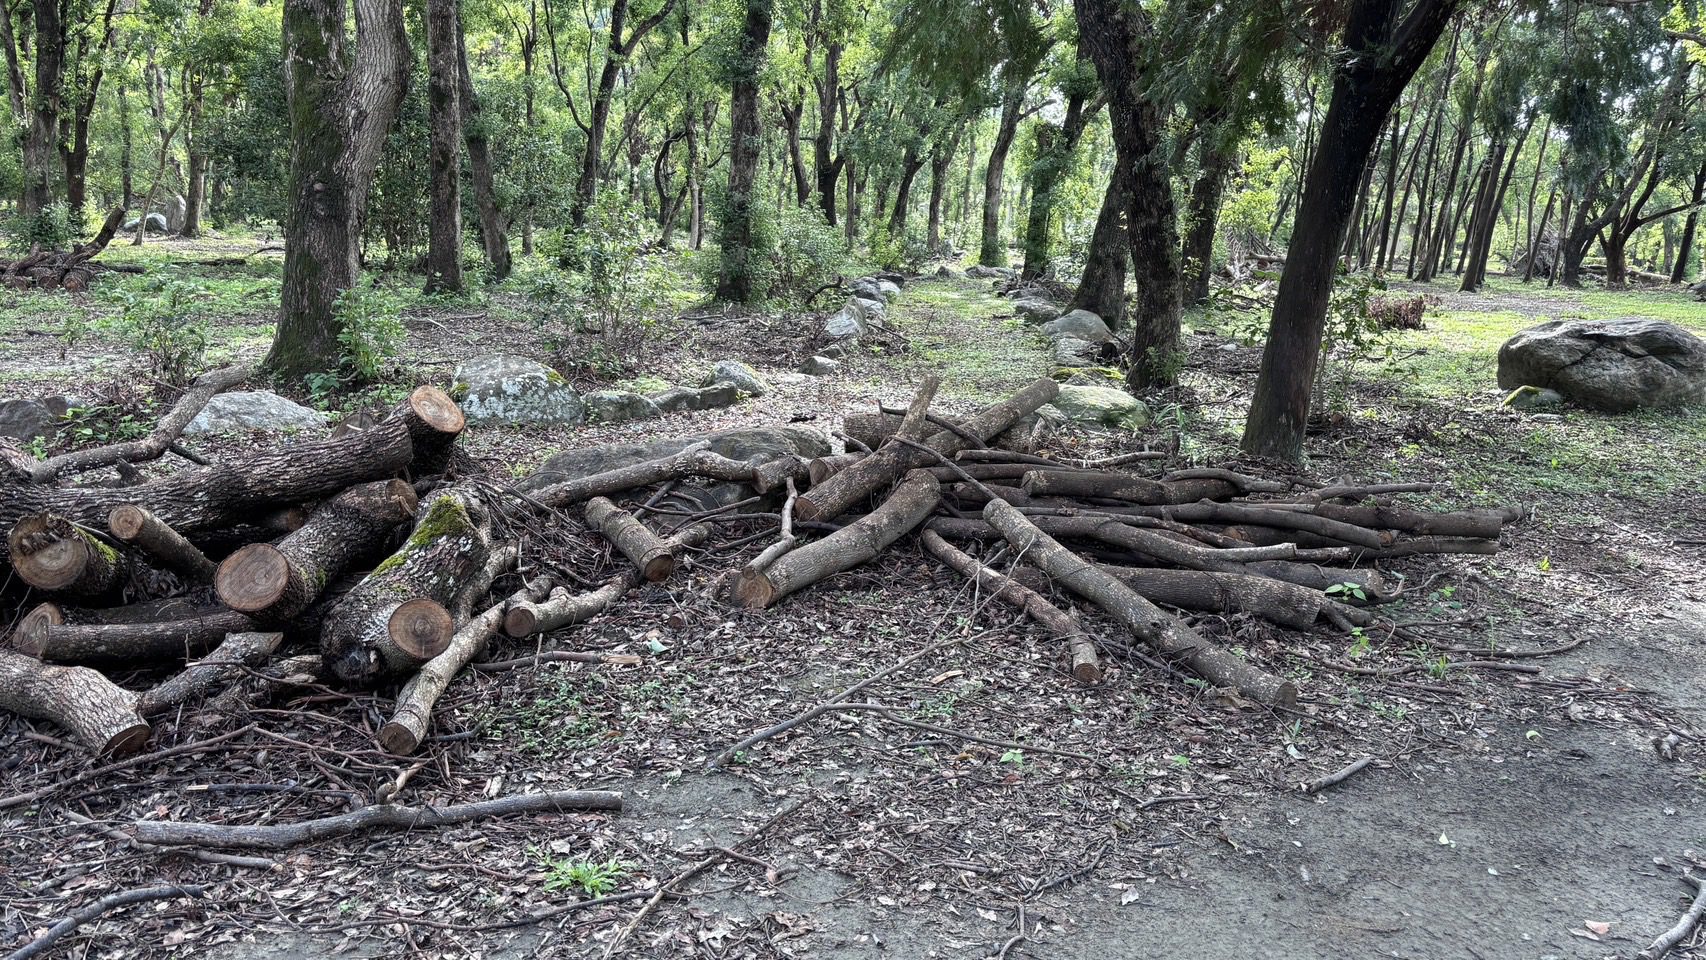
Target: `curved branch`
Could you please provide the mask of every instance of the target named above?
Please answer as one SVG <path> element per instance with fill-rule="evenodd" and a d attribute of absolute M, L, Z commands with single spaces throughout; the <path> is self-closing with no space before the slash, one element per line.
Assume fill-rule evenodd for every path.
<path fill-rule="evenodd" d="M 66 473 L 85 472 L 122 461 L 131 463 L 158 458 L 177 440 L 187 426 L 215 395 L 242 383 L 250 377 L 253 369 L 245 364 L 210 371 L 198 378 L 148 436 L 142 439 L 71 452 L 42 461 L 29 470 L 29 480 L 38 483 L 48 483 Z"/>

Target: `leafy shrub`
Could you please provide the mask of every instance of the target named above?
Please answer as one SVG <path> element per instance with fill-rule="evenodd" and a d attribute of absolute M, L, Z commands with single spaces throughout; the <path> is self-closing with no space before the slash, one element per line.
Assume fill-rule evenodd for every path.
<path fill-rule="evenodd" d="M 110 295 L 120 308 L 116 316 L 105 319 L 101 324 L 145 360 L 150 375 L 172 385 L 180 386 L 189 383 L 203 362 L 209 341 L 207 322 L 194 312 L 195 303 L 209 296 L 208 289 L 197 283 L 168 276 L 147 276 L 110 289 Z"/>
<path fill-rule="evenodd" d="M 534 279 L 532 293 L 535 303 L 548 309 L 544 319 L 561 333 L 597 336 L 607 347 L 642 338 L 650 329 L 650 320 L 645 311 L 655 305 L 655 292 L 660 286 L 656 266 L 646 249 L 651 226 L 640 207 L 613 191 L 605 191 L 589 209 L 585 224 L 579 230 L 560 230 L 548 244 L 565 268 L 562 273 Z"/>
<path fill-rule="evenodd" d="M 338 341 L 340 353 L 340 366 L 349 379 L 357 383 L 371 382 L 380 376 L 386 363 L 396 354 L 407 332 L 401 320 L 401 301 L 395 293 L 382 287 L 376 280 L 365 279 L 340 294 L 334 313 L 339 323 Z"/>
<path fill-rule="evenodd" d="M 871 260 L 881 269 L 895 271 L 915 271 L 929 254 L 923 239 L 914 231 L 908 230 L 900 236 L 890 236 L 886 226 L 879 226 L 869 237 Z"/>
<path fill-rule="evenodd" d="M 838 230 L 828 224 L 820 208 L 811 204 L 801 207 L 787 203 L 778 218 L 777 229 L 778 244 L 774 254 L 774 278 L 769 291 L 769 298 L 790 305 L 799 305 L 815 291 L 850 272 L 850 262 L 844 238 Z"/>
<path fill-rule="evenodd" d="M 1342 268 L 1333 289 L 1324 328 L 1313 399 L 1317 413 L 1347 404 L 1351 378 L 1357 364 L 1377 359 L 1393 359 L 1393 348 L 1389 341 L 1389 330 L 1376 319 L 1372 306 L 1378 292 L 1387 288 L 1381 276 L 1372 272 L 1344 272 Z"/>
<path fill-rule="evenodd" d="M 68 207 L 61 201 L 50 204 L 33 216 L 18 216 L 11 219 L 4 228 L 8 245 L 17 251 L 25 252 L 37 247 L 46 250 L 57 250 L 68 249 L 75 234 Z"/>

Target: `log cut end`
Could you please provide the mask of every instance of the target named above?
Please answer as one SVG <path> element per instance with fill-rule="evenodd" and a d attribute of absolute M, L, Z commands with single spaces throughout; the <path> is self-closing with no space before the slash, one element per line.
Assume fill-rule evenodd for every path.
<path fill-rule="evenodd" d="M 8 538 L 8 546 L 14 568 L 22 580 L 38 589 L 98 593 L 108 585 L 119 563 L 117 552 L 80 529 L 64 518 L 48 513 L 28 515 L 14 526 Z"/>
<path fill-rule="evenodd" d="M 423 385 L 414 390 L 409 399 L 410 408 L 421 421 L 438 432 L 454 436 L 460 434 L 466 426 L 465 416 L 456 403 L 443 391 L 435 387 Z"/>
<path fill-rule="evenodd" d="M 46 638 L 49 628 L 63 625 L 68 622 L 64 608 L 55 603 L 47 602 L 38 605 L 29 611 L 19 622 L 14 632 L 11 646 L 15 651 L 40 659 L 46 647 Z"/>
<path fill-rule="evenodd" d="M 292 567 L 285 555 L 275 545 L 262 543 L 245 546 L 229 556 L 220 564 L 215 579 L 215 589 L 220 600 L 232 609 L 247 613 L 255 613 L 268 609 L 281 600 L 292 587 Z"/>
<path fill-rule="evenodd" d="M 148 522 L 149 514 L 142 508 L 134 504 L 124 504 L 114 508 L 109 514 L 108 525 L 110 532 L 116 537 L 127 542 L 135 540 L 141 535 Z"/>
<path fill-rule="evenodd" d="M 666 549 L 656 555 L 646 558 L 641 565 L 641 571 L 647 581 L 655 583 L 667 580 L 672 574 L 676 563 L 674 555 Z"/>
<path fill-rule="evenodd" d="M 416 598 L 399 604 L 388 620 L 387 631 L 390 640 L 401 652 L 421 661 L 431 660 L 447 648 L 455 632 L 455 620 L 444 606 L 432 600 Z"/>
<path fill-rule="evenodd" d="M 758 610 L 765 609 L 779 597 L 775 587 L 763 572 L 750 575 L 743 572 L 737 581 L 734 590 L 734 599 L 742 608 Z"/>
<path fill-rule="evenodd" d="M 386 722 L 379 732 L 377 738 L 382 749 L 394 756 L 406 756 L 415 752 L 420 744 L 420 738 L 408 725 L 396 721 Z"/>
<path fill-rule="evenodd" d="M 144 721 L 138 719 L 135 723 L 119 729 L 114 732 L 100 751 L 101 755 L 116 758 L 120 758 L 132 755 L 140 751 L 147 743 L 151 735 L 151 725 Z"/>
<path fill-rule="evenodd" d="M 525 638 L 538 632 L 539 617 L 537 607 L 530 603 L 512 606 L 506 613 L 503 626 L 505 634 L 513 638 Z"/>

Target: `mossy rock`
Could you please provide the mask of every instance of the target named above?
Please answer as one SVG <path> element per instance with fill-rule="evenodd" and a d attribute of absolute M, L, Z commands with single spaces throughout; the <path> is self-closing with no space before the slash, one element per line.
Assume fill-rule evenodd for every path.
<path fill-rule="evenodd" d="M 1043 410 L 1050 410 L 1064 422 L 1083 427 L 1097 427 L 1133 431 L 1141 429 L 1151 421 L 1148 407 L 1141 401 L 1122 390 L 1111 387 L 1073 384 L 1062 386 L 1054 402 Z"/>

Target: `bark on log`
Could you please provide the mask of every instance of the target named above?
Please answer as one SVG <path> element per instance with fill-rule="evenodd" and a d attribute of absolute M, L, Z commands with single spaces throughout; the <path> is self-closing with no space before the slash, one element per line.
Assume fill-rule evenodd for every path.
<path fill-rule="evenodd" d="M 107 521 L 108 530 L 117 539 L 146 553 L 161 565 L 180 574 L 190 584 L 206 584 L 213 579 L 217 566 L 200 550 L 179 533 L 137 504 L 121 504 L 109 513 Z"/>
<path fill-rule="evenodd" d="M 831 520 L 884 489 L 912 469 L 937 462 L 929 453 L 891 441 L 867 457 L 851 465 L 801 497 L 796 506 L 796 518 L 809 522 L 822 522 Z M 1008 398 L 984 409 L 960 422 L 961 431 L 977 437 L 990 438 L 1008 428 L 1016 421 L 1056 398 L 1060 387 L 1051 379 L 1044 378 L 1035 382 Z M 961 450 L 988 444 L 973 444 L 955 431 L 942 430 L 926 439 L 923 444 L 942 456 L 950 458 Z"/>
<path fill-rule="evenodd" d="M 844 414 L 841 431 L 845 435 L 873 450 L 889 440 L 898 430 L 903 417 L 897 414 L 860 412 Z"/>
<path fill-rule="evenodd" d="M 151 729 L 137 712 L 138 695 L 115 685 L 99 672 L 88 668 L 50 665 L 15 651 L 0 650 L 0 707 L 22 716 L 48 720 L 72 732 L 77 740 L 99 755 L 121 756 L 138 751 L 147 740 Z"/>
<path fill-rule="evenodd" d="M 693 476 L 747 484 L 763 494 L 783 486 L 789 477 L 804 478 L 806 466 L 795 458 L 785 458 L 761 464 L 732 460 L 700 446 L 676 454 L 554 484 L 533 492 L 532 499 L 552 509 L 560 509 L 597 497 Z"/>
<path fill-rule="evenodd" d="M 70 452 L 42 461 L 30 470 L 29 479 L 38 484 L 51 482 L 64 474 L 92 470 L 122 461 L 132 463 L 155 459 L 163 455 L 213 396 L 240 384 L 249 378 L 253 368 L 243 365 L 213 370 L 198 377 L 148 436 L 138 440 Z"/>
<path fill-rule="evenodd" d="M 847 467 L 869 455 L 865 453 L 847 453 L 810 460 L 807 465 L 807 478 L 810 486 L 814 487 L 825 482 Z"/>
<path fill-rule="evenodd" d="M 387 478 L 418 464 L 417 451 L 429 462 L 437 452 L 448 448 L 465 425 L 461 413 L 442 391 L 423 386 L 376 428 L 337 439 L 298 444 L 253 455 L 245 460 L 180 472 L 168 478 L 128 488 L 47 487 L 24 483 L 0 481 L 0 528 L 9 528 L 27 514 L 48 510 L 88 527 L 103 524 L 114 506 L 136 502 L 188 538 L 242 522 L 263 511 L 307 502 L 341 491 L 357 483 Z"/>
<path fill-rule="evenodd" d="M 55 625 L 38 621 L 29 632 L 19 631 L 13 642 L 17 650 L 42 660 L 63 663 L 103 663 L 148 666 L 197 656 L 209 650 L 230 633 L 250 632 L 256 629 L 254 621 L 246 615 L 220 607 L 203 607 L 194 615 L 175 620 Z"/>
<path fill-rule="evenodd" d="M 216 689 L 244 676 L 246 668 L 259 668 L 267 662 L 283 641 L 284 634 L 276 632 L 249 632 L 229 634 L 223 643 L 206 657 L 187 666 L 185 670 L 161 682 L 142 694 L 138 707 L 141 716 L 150 717 L 194 700 L 203 698 Z"/>
<path fill-rule="evenodd" d="M 1306 629 L 1314 626 L 1325 608 L 1333 607 L 1352 622 L 1364 625 L 1373 621 L 1372 616 L 1365 611 L 1336 604 L 1320 591 L 1265 577 L 1241 574 L 1104 565 L 1104 569 L 1150 601 L 1182 609 L 1219 613 L 1248 613 L 1289 628 Z"/>
<path fill-rule="evenodd" d="M 1329 540 L 1377 550 L 1392 544 L 1393 536 L 1382 532 L 1314 512 L 1292 511 L 1255 505 L 1206 502 L 1167 507 L 1162 512 L 1163 517 L 1184 522 L 1210 522 L 1232 524 L 1256 524 L 1311 533 Z"/>
<path fill-rule="evenodd" d="M 266 849 L 277 850 L 375 828 L 410 830 L 460 824 L 478 819 L 524 813 L 543 813 L 573 810 L 622 810 L 622 794 L 605 791 L 564 790 L 538 794 L 524 794 L 484 801 L 439 807 L 411 807 L 389 804 L 372 805 L 351 812 L 310 821 L 280 824 L 246 825 L 138 820 L 132 827 L 132 835 L 140 842 L 164 846 Z"/>
<path fill-rule="evenodd" d="M 1297 695 L 1295 686 L 1258 668 L 1211 643 L 1159 609 L 1106 572 L 1068 551 L 1015 509 L 1002 501 L 993 501 L 984 507 L 983 518 L 1003 535 L 1022 559 L 1039 567 L 1065 587 L 1097 605 L 1120 622 L 1139 639 L 1152 646 L 1172 662 L 1181 663 L 1214 685 L 1234 688 L 1247 697 L 1269 705 L 1295 706 Z"/>
<path fill-rule="evenodd" d="M 420 516 L 406 544 L 379 565 L 327 613 L 319 647 L 328 667 L 341 681 L 358 686 L 369 685 L 382 675 L 410 673 L 443 651 L 455 633 L 455 617 L 450 613 L 466 581 L 483 568 L 492 550 L 488 512 L 478 493 L 472 488 L 453 486 L 436 491 L 421 507 Z"/>
<path fill-rule="evenodd" d="M 934 531 L 926 530 L 921 535 L 921 541 L 927 551 L 992 595 L 1017 608 L 1047 629 L 1067 646 L 1073 678 L 1084 684 L 1096 684 L 1103 678 L 1095 643 L 1079 621 L 1055 606 L 1037 592 L 986 566 L 949 543 Z"/>
<path fill-rule="evenodd" d="M 7 545 L 14 570 L 29 585 L 41 590 L 83 597 L 93 597 L 113 594 L 130 579 L 130 567 L 127 557 L 88 530 L 59 515 L 45 512 L 26 516 L 13 526 L 8 536 Z"/>
<path fill-rule="evenodd" d="M 1196 478 L 1171 481 L 1158 481 L 1122 473 L 1081 470 L 1031 470 L 1022 474 L 1020 489 L 1034 497 L 1100 498 L 1146 505 L 1192 504 L 1202 500 L 1226 500 L 1240 493 L 1238 485 L 1219 478 Z"/>
<path fill-rule="evenodd" d="M 870 560 L 924 520 L 941 500 L 940 484 L 927 471 L 913 471 L 883 504 L 869 514 L 824 538 L 794 549 L 755 576 L 743 576 L 737 581 L 735 595 L 738 602 L 748 609 L 763 609 L 791 593 Z"/>
<path fill-rule="evenodd" d="M 314 602 L 326 584 L 356 562 L 382 549 L 394 528 L 412 517 L 418 505 L 412 486 L 397 479 L 354 486 L 316 509 L 304 526 L 275 544 L 254 543 L 237 551 L 220 563 L 214 585 L 220 599 L 228 606 L 264 622 L 281 622 L 296 616 Z"/>
<path fill-rule="evenodd" d="M 1437 513 L 1415 510 L 1395 505 L 1350 506 L 1328 503 L 1313 504 L 1313 514 L 1369 528 L 1401 530 L 1412 534 L 1445 537 L 1497 539 L 1505 525 L 1519 520 L 1523 514 L 1520 508 L 1505 508 Z"/>
<path fill-rule="evenodd" d="M 619 508 L 607 498 L 600 496 L 588 501 L 583 512 L 588 525 L 604 536 L 638 569 L 645 580 L 656 583 L 667 579 L 675 568 L 675 546 L 656 535 L 630 513 Z"/>
<path fill-rule="evenodd" d="M 577 594 L 558 586 L 543 600 L 520 599 L 512 598 L 506 606 L 503 629 L 509 637 L 520 638 L 551 631 L 590 619 L 607 609 L 628 590 L 639 584 L 640 577 L 638 569 L 624 572 L 593 591 Z M 668 542 L 676 550 L 698 545 L 709 537 L 712 528 L 705 524 L 695 524 L 676 533 Z"/>
<path fill-rule="evenodd" d="M 43 628 L 69 625 L 154 623 L 195 617 L 200 609 L 193 601 L 181 596 L 111 608 L 90 608 L 67 606 L 52 602 L 45 602 L 31 609 L 19 622 L 16 629 L 16 637 L 22 638 L 34 635 Z"/>

